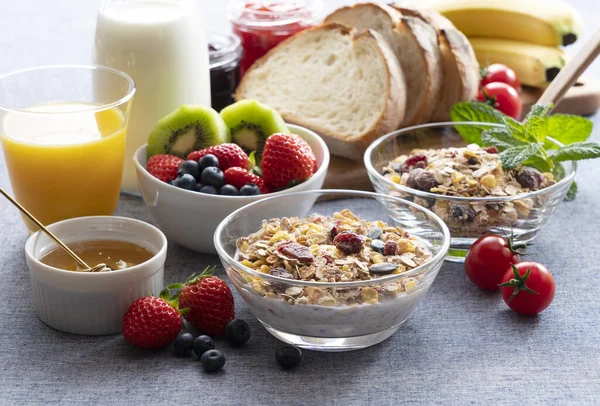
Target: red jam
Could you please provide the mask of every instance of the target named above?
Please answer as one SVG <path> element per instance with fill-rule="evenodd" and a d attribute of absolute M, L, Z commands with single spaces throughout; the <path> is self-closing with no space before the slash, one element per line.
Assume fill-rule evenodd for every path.
<path fill-rule="evenodd" d="M 320 21 L 322 5 L 321 0 L 231 0 L 229 8 L 229 19 L 232 24 L 234 33 L 240 37 L 244 53 L 240 66 L 242 75 L 256 60 L 264 55 L 271 49 L 284 40 L 305 29 L 317 25 Z"/>

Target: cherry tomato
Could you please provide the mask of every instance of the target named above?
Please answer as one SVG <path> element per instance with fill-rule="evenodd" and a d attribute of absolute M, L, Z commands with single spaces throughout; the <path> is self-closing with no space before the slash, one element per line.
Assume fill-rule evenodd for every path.
<path fill-rule="evenodd" d="M 520 119 L 522 111 L 522 102 L 519 95 L 515 89 L 505 83 L 495 82 L 486 85 L 479 91 L 478 100 L 488 103 L 498 110 L 511 117 L 517 120 Z"/>
<path fill-rule="evenodd" d="M 466 274 L 473 283 L 481 288 L 488 290 L 499 290 L 498 286 L 503 280 L 504 275 L 511 264 L 516 264 L 520 262 L 519 249 L 523 246 L 517 246 L 513 244 L 511 240 L 495 234 L 489 234 L 481 237 L 473 243 L 468 252 L 464 262 Z"/>
<path fill-rule="evenodd" d="M 534 315 L 540 313 L 550 305 L 553 300 L 555 292 L 555 282 L 553 277 L 549 270 L 544 266 L 538 263 L 530 261 L 526 261 L 513 266 L 505 273 L 501 287 L 502 296 L 506 304 L 513 310 L 518 313 L 529 315 Z"/>
<path fill-rule="evenodd" d="M 484 69 L 485 74 L 481 80 L 481 86 L 484 86 L 490 83 L 500 82 L 505 83 L 512 87 L 520 94 L 522 90 L 521 84 L 516 74 L 512 69 L 507 66 L 503 64 L 493 64 Z"/>

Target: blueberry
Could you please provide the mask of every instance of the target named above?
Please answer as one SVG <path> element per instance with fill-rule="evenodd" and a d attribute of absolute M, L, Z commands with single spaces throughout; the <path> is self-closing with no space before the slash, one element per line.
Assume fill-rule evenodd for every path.
<path fill-rule="evenodd" d="M 222 186 L 219 192 L 221 195 L 235 196 L 239 194 L 238 189 L 234 186 L 229 184 L 225 184 L 227 185 Z"/>
<path fill-rule="evenodd" d="M 188 174 L 183 174 L 175 179 L 173 182 L 173 185 L 179 188 L 180 188 L 188 190 L 194 190 L 196 185 L 196 180 L 192 175 Z"/>
<path fill-rule="evenodd" d="M 300 349 L 294 346 L 290 345 L 286 345 L 277 349 L 275 356 L 276 361 L 279 365 L 285 369 L 290 369 L 298 366 L 301 361 L 302 357 L 302 353 Z"/>
<path fill-rule="evenodd" d="M 189 354 L 192 349 L 194 342 L 194 337 L 189 333 L 183 333 L 177 337 L 174 341 L 174 347 L 176 356 L 185 356 Z"/>
<path fill-rule="evenodd" d="M 542 173 L 536 169 L 531 167 L 523 167 L 522 172 L 516 176 L 518 182 L 522 187 L 527 188 L 533 190 L 539 187 L 544 181 L 544 177 Z"/>
<path fill-rule="evenodd" d="M 241 319 L 234 319 L 227 323 L 225 327 L 225 335 L 227 340 L 232 344 L 236 346 L 240 346 L 246 343 L 250 339 L 251 335 L 251 331 L 249 326 L 247 322 Z"/>
<path fill-rule="evenodd" d="M 379 239 L 373 239 L 371 243 L 371 248 L 375 251 L 379 253 L 383 253 L 385 246 L 385 242 Z"/>
<path fill-rule="evenodd" d="M 205 185 L 210 185 L 216 187 L 214 188 L 219 188 L 223 186 L 225 181 L 223 172 L 219 168 L 215 167 L 208 167 L 203 169 L 201 176 L 201 183 Z"/>
<path fill-rule="evenodd" d="M 201 357 L 200 361 L 205 372 L 210 373 L 215 372 L 221 369 L 224 365 L 226 360 L 224 355 L 220 350 L 212 349 L 205 352 Z"/>
<path fill-rule="evenodd" d="M 219 162 L 217 157 L 216 156 L 211 154 L 207 154 L 200 158 L 198 161 L 200 173 L 206 168 L 209 167 L 217 167 L 219 166 Z"/>
<path fill-rule="evenodd" d="M 196 355 L 200 357 L 206 352 L 215 348 L 212 338 L 206 335 L 199 335 L 193 342 L 193 350 Z"/>
<path fill-rule="evenodd" d="M 203 185 L 199 184 L 196 186 L 200 188 L 196 191 L 198 191 L 201 193 L 214 195 L 218 194 L 218 193 L 217 189 L 213 186 L 209 185 Z"/>
<path fill-rule="evenodd" d="M 200 172 L 201 174 L 200 168 L 198 164 L 198 162 L 191 160 L 187 160 L 182 163 L 179 167 L 178 172 L 178 176 L 181 176 L 185 174 L 189 174 L 193 176 L 197 181 L 200 177 Z"/>
<path fill-rule="evenodd" d="M 240 190 L 240 195 L 250 196 L 251 195 L 257 195 L 261 194 L 260 189 L 256 184 L 251 183 L 244 185 Z"/>

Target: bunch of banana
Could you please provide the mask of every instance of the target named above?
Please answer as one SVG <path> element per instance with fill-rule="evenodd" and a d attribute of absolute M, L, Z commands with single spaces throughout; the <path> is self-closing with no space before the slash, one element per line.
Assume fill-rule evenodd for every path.
<path fill-rule="evenodd" d="M 514 70 L 523 84 L 536 87 L 546 87 L 568 61 L 563 50 L 558 47 L 569 45 L 575 42 L 581 33 L 583 22 L 577 11 L 564 0 L 417 0 L 418 7 L 426 7 L 440 12 L 453 22 L 456 27 L 468 36 L 480 64 L 484 66 L 494 63 L 504 63 Z"/>

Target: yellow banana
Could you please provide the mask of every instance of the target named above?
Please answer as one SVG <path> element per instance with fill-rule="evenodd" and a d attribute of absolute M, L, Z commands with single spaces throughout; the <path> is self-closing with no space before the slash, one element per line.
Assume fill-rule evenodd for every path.
<path fill-rule="evenodd" d="M 544 87 L 548 85 L 565 65 L 568 59 L 565 53 L 559 48 L 509 40 L 482 38 L 470 38 L 470 41 L 480 65 L 484 67 L 494 63 L 502 63 L 514 70 L 522 84 L 537 87 Z"/>
<path fill-rule="evenodd" d="M 564 0 L 414 0 L 414 6 L 433 9 L 443 14 L 461 31 L 469 37 L 503 38 L 549 46 L 569 45 L 575 42 L 582 30 L 583 22 L 579 13 Z"/>

